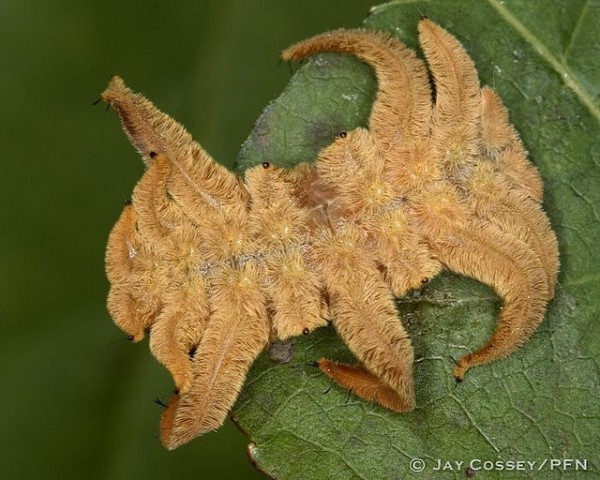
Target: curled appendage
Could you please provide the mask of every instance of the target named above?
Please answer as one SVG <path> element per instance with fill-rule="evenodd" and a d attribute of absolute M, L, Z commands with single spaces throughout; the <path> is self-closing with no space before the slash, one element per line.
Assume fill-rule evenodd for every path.
<path fill-rule="evenodd" d="M 386 284 L 380 279 L 377 271 L 372 271 L 369 277 L 362 276 L 349 284 L 338 283 L 329 287 L 330 301 L 333 323 L 339 335 L 370 375 L 361 374 L 364 368 L 338 365 L 334 367 L 330 364 L 325 372 L 343 386 L 364 399 L 377 402 L 382 398 L 386 399 L 385 406 L 399 412 L 412 410 L 415 405 L 412 373 L 413 351 L 410 339 L 398 319 L 393 299 Z M 393 401 L 389 401 L 390 391 L 394 391 Z"/>
<path fill-rule="evenodd" d="M 509 121 L 508 112 L 497 93 L 489 87 L 482 87 L 481 92 L 481 151 L 494 162 L 500 173 L 508 178 L 513 186 L 528 195 L 539 203 L 542 199 L 543 191 L 543 184 L 537 169 L 527 159 L 527 154 L 516 132 Z"/>
<path fill-rule="evenodd" d="M 317 363 L 318 367 L 328 376 L 342 387 L 349 390 L 357 396 L 374 402 L 389 409 L 400 413 L 412 409 L 395 390 L 383 383 L 369 371 L 360 365 L 351 366 L 321 358 Z"/>
<path fill-rule="evenodd" d="M 120 117 L 124 130 L 132 144 L 142 156 L 146 165 L 150 165 L 155 154 L 164 154 L 171 158 L 176 158 L 179 154 L 188 150 L 193 143 L 191 135 L 179 124 L 173 119 L 159 110 L 148 100 L 142 95 L 134 92 L 128 88 L 120 77 L 116 76 L 111 79 L 107 88 L 101 95 L 102 100 L 116 110 Z"/>
<path fill-rule="evenodd" d="M 124 208 L 119 218 L 113 227 L 108 239 L 106 256 L 105 261 L 108 280 L 112 283 L 123 283 L 130 280 L 134 272 L 134 265 L 133 261 L 142 249 L 142 242 L 137 229 L 137 213 L 131 204 L 127 204 Z"/>
<path fill-rule="evenodd" d="M 499 172 L 507 177 L 513 185 L 513 189 L 518 189 L 538 203 L 542 203 L 543 191 L 543 182 L 536 168 L 527 161 L 527 152 L 520 142 L 510 146 L 499 154 L 497 163 Z"/>
<path fill-rule="evenodd" d="M 145 330 L 154 327 L 164 305 L 163 292 L 171 280 L 171 272 L 165 270 L 164 259 L 171 253 L 172 243 L 169 238 L 169 228 L 165 225 L 164 218 L 167 209 L 163 205 L 167 193 L 166 187 L 170 166 L 163 155 L 158 154 L 134 189 L 131 205 L 126 207 L 120 220 L 115 227 L 115 238 L 111 239 L 107 250 L 106 266 L 109 280 L 112 285 L 108 301 L 109 310 L 118 325 L 122 327 L 133 322 L 137 325 L 133 334 L 131 325 L 126 330 L 135 340 L 141 339 Z M 125 268 L 130 272 L 127 279 L 115 278 L 114 271 Z"/>
<path fill-rule="evenodd" d="M 212 315 L 195 353 L 191 386 L 186 393 L 176 395 L 171 401 L 163 415 L 161 426 L 161 439 L 166 448 L 171 450 L 202 434 L 220 427 L 237 398 L 250 366 L 269 341 L 269 324 L 264 296 L 260 289 L 259 272 L 250 264 L 241 269 L 225 269 L 215 283 L 211 301 Z"/>
<path fill-rule="evenodd" d="M 474 65 L 458 41 L 442 29 L 426 19 L 420 25 L 420 38 L 436 83 L 437 95 L 433 116 L 432 145 L 446 167 L 451 180 L 467 190 L 470 202 L 482 217 L 490 220 L 529 244 L 543 263 L 547 274 L 550 299 L 552 295 L 558 267 L 558 258 L 556 240 L 544 212 L 518 192 L 525 192 L 534 198 L 541 198 L 541 184 L 535 168 L 527 162 L 524 156 L 515 155 L 517 149 L 524 153 L 516 133 L 508 121 L 508 115 L 498 96 L 489 88 L 480 89 Z M 513 184 L 504 186 L 503 177 Z M 500 159 L 513 159 L 512 163 L 504 162 Z M 482 158 L 482 154 L 489 158 L 489 163 Z"/>
<path fill-rule="evenodd" d="M 431 138 L 437 154 L 452 178 L 461 178 L 475 161 L 475 157 L 478 153 L 478 144 L 480 105 L 481 100 L 478 76 L 472 61 L 460 43 L 456 38 L 427 18 L 419 23 L 420 42 L 427 59 L 428 64 L 435 81 L 436 99 L 432 115 L 432 125 Z"/>
<path fill-rule="evenodd" d="M 415 407 L 412 372 L 413 352 L 409 338 L 397 317 L 393 299 L 388 287 L 381 277 L 372 254 L 361 248 L 361 236 L 355 227 L 347 227 L 336 234 L 324 233 L 315 245 L 315 254 L 320 259 L 326 281 L 333 324 L 342 339 L 371 376 L 369 380 L 361 372 L 362 367 L 343 366 L 321 363 L 330 369 L 324 372 L 369 402 L 389 397 L 380 393 L 389 389 L 395 392 L 395 400 L 385 405 L 397 411 L 408 411 Z M 370 388 L 364 388 L 369 382 Z"/>
<path fill-rule="evenodd" d="M 199 254 L 199 237 L 194 226 L 182 211 L 181 207 L 171 200 L 167 187 L 172 171 L 172 165 L 164 155 L 158 153 L 134 190 L 131 205 L 126 207 L 122 221 L 117 223 L 115 239 L 110 241 L 107 256 L 107 269 L 112 288 L 109 297 L 109 308 L 116 322 L 136 340 L 141 338 L 145 329 L 152 327 L 150 342 L 151 349 L 156 358 L 169 369 L 178 388 L 185 391 L 190 381 L 191 364 L 188 352 L 200 341 L 208 311 L 204 282 L 197 269 L 202 260 Z M 126 268 L 129 273 L 127 278 L 114 274 Z"/>
<path fill-rule="evenodd" d="M 446 225 L 439 228 L 446 233 L 430 240 L 431 247 L 442 263 L 450 270 L 463 275 L 471 277 L 493 288 L 503 301 L 503 305 L 495 332 L 485 346 L 461 358 L 454 371 L 454 377 L 460 382 L 470 367 L 487 363 L 503 358 L 515 350 L 529 338 L 544 317 L 548 294 L 546 275 L 542 265 L 537 257 L 525 243 L 491 225 L 479 221 L 473 220 L 461 226 Z"/>
<path fill-rule="evenodd" d="M 137 214 L 138 219 L 137 224 L 137 228 L 145 240 L 161 248 L 169 231 L 163 220 L 164 214 L 168 207 L 164 205 L 168 203 L 166 186 L 170 174 L 170 166 L 167 159 L 163 155 L 159 155 L 153 163 L 149 166 L 144 174 L 135 187 L 132 197 L 132 204 Z"/>
<path fill-rule="evenodd" d="M 188 390 L 191 380 L 191 366 L 195 350 L 201 339 L 209 317 L 209 306 L 207 294 L 207 281 L 199 267 L 203 261 L 200 249 L 199 233 L 192 224 L 183 222 L 172 229 L 164 240 L 164 249 L 160 260 L 159 269 L 163 278 L 169 279 L 162 296 L 163 308 L 152 329 L 150 340 L 150 347 L 153 354 L 172 374 L 176 386 L 182 393 Z"/>
<path fill-rule="evenodd" d="M 555 284 L 559 266 L 558 243 L 555 235 L 551 228 L 549 220 L 538 203 L 530 197 L 518 190 L 512 190 L 508 184 L 494 170 L 490 164 L 480 164 L 474 171 L 467 184 L 469 199 L 479 216 L 492 222 L 505 232 L 514 236 L 528 245 L 533 251 L 543 266 L 547 278 L 548 294 L 547 300 L 553 298 Z"/>
<path fill-rule="evenodd" d="M 290 61 L 299 60 L 320 52 L 336 52 L 352 54 L 373 68 L 378 81 L 378 90 L 369 121 L 369 127 L 382 143 L 398 144 L 404 142 L 408 138 L 425 134 L 428 126 L 431 96 L 426 70 L 422 61 L 417 58 L 415 54 L 398 40 L 385 33 L 361 29 L 349 30 L 342 29 L 319 35 L 292 46 L 282 52 L 282 59 Z"/>
<path fill-rule="evenodd" d="M 203 279 L 196 273 L 195 277 L 186 279 L 184 284 L 175 281 L 166 293 L 164 300 L 165 304 L 151 331 L 150 342 L 150 348 L 153 354 L 171 373 L 175 386 L 182 395 L 190 389 L 192 381 L 192 367 L 196 352 L 208 323 L 209 306 L 205 291 L 206 285 Z"/>
<path fill-rule="evenodd" d="M 140 341 L 144 336 L 146 331 L 153 323 L 161 308 L 161 304 L 158 286 L 159 280 L 156 275 L 154 264 L 155 256 L 150 245 L 140 236 L 137 227 L 137 215 L 132 205 L 127 205 L 113 228 L 108 241 L 106 257 L 106 267 L 108 279 L 111 283 L 111 289 L 108 296 L 107 305 L 108 310 L 115 322 L 129 337 L 133 341 Z"/>
<path fill-rule="evenodd" d="M 192 139 L 191 135 L 175 120 L 159 110 L 143 96 L 130 90 L 119 77 L 113 77 L 107 88 L 102 94 L 102 99 L 119 113 L 125 133 L 142 156 L 147 167 L 152 164 L 157 155 L 162 154 L 166 156 L 180 175 L 183 182 L 187 183 L 192 195 L 202 198 L 206 203 L 215 207 L 232 202 L 245 202 L 247 198 L 245 190 L 241 188 L 240 180 L 231 172 L 214 161 L 206 151 Z"/>
<path fill-rule="evenodd" d="M 499 153 L 510 145 L 519 141 L 517 133 L 509 121 L 508 112 L 495 91 L 487 86 L 481 87 L 481 109 L 480 124 L 481 146 L 482 153 L 494 160 L 498 157 Z"/>

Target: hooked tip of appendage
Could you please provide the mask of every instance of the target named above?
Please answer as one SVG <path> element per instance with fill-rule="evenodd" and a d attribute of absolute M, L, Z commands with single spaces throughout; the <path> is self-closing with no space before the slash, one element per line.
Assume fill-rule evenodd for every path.
<path fill-rule="evenodd" d="M 315 366 L 322 370 L 322 371 L 327 373 L 331 370 L 330 366 L 331 366 L 333 362 L 325 358 L 322 358 L 315 362 Z"/>
<path fill-rule="evenodd" d="M 435 30 L 440 30 L 446 33 L 448 33 L 440 27 L 426 16 L 422 16 L 419 22 L 418 27 L 419 35 L 421 36 L 425 33 L 431 34 Z"/>
<path fill-rule="evenodd" d="M 119 75 L 115 75 L 110 78 L 110 79 L 107 87 L 103 93 L 102 95 L 106 94 L 108 92 L 128 90 L 128 86 L 127 88 L 124 81 Z"/>
<path fill-rule="evenodd" d="M 287 48 L 281 52 L 281 60 L 287 62 L 291 62 L 299 59 L 301 58 L 297 56 L 297 52 L 296 45 Z"/>
<path fill-rule="evenodd" d="M 144 339 L 145 335 L 143 330 L 142 330 L 135 333 L 130 333 L 126 335 L 126 339 L 130 342 L 133 343 L 137 343 Z"/>
<path fill-rule="evenodd" d="M 337 29 L 339 30 L 334 30 L 314 36 L 308 39 L 296 43 L 288 47 L 281 52 L 281 59 L 285 61 L 301 61 L 307 57 L 325 50 L 322 48 L 313 49 L 314 46 L 319 44 L 324 39 L 338 34 L 347 30 L 342 29 Z"/>
<path fill-rule="evenodd" d="M 180 397 L 178 394 L 174 394 L 169 400 L 165 409 L 161 417 L 160 428 L 160 438 L 163 445 L 167 450 L 172 450 L 178 447 L 180 444 L 173 439 L 173 434 L 175 418 L 179 404 Z"/>
<path fill-rule="evenodd" d="M 110 78 L 108 85 L 105 90 L 101 94 L 99 99 L 105 103 L 110 107 L 112 107 L 114 102 L 118 102 L 120 97 L 121 98 L 128 93 L 132 93 L 130 89 L 126 86 L 124 80 L 120 76 L 116 75 Z"/>
<path fill-rule="evenodd" d="M 460 363 L 455 361 L 456 365 L 454 369 L 453 374 L 455 381 L 458 384 L 463 382 L 465 374 L 468 369 L 468 367 L 461 366 Z"/>
<path fill-rule="evenodd" d="M 418 28 L 420 29 L 425 25 L 434 25 L 434 21 L 433 23 L 426 15 L 421 15 L 421 16 L 420 20 L 418 24 Z"/>

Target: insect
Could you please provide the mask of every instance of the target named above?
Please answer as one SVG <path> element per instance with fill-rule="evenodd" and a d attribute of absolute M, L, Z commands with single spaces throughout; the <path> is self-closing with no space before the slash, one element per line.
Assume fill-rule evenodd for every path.
<path fill-rule="evenodd" d="M 401 413 L 415 408 L 412 372 L 413 352 L 410 340 L 397 317 L 393 299 L 420 287 L 444 269 L 470 276 L 492 287 L 504 301 L 498 325 L 488 343 L 458 361 L 453 375 L 460 382 L 469 368 L 505 357 L 526 341 L 543 318 L 547 302 L 553 297 L 558 267 L 557 240 L 541 207 L 542 183 L 508 118 L 507 112 L 494 90 L 480 86 L 474 64 L 456 38 L 426 18 L 419 24 L 420 40 L 436 89 L 433 97 L 425 63 L 399 41 L 385 34 L 366 30 L 339 30 L 311 38 L 282 52 L 285 60 L 298 60 L 325 50 L 353 54 L 373 68 L 379 84 L 367 127 L 343 132 L 319 154 L 316 162 L 284 170 L 266 162 L 247 171 L 243 178 L 218 165 L 180 125 L 126 86 L 115 76 L 101 97 L 119 113 L 126 133 L 148 167 L 109 237 L 106 259 L 107 274 L 111 284 L 107 305 L 116 324 L 135 342 L 150 332 L 150 350 L 170 370 L 177 388 L 161 418 L 161 440 L 170 450 L 222 424 L 242 387 L 248 368 L 269 342 L 306 334 L 330 320 L 359 363 L 349 366 L 322 358 L 317 364 L 331 378 L 360 397 Z"/>

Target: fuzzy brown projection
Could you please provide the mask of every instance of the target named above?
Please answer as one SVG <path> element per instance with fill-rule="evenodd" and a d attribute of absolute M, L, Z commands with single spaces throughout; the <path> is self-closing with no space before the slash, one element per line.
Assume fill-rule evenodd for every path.
<path fill-rule="evenodd" d="M 470 367 L 501 359 L 523 344 L 542 321 L 548 301 L 553 297 L 558 267 L 557 240 L 541 207 L 542 183 L 509 120 L 506 109 L 493 89 L 480 86 L 474 64 L 456 38 L 426 18 L 419 25 L 420 43 L 436 88 L 433 96 L 424 62 L 398 40 L 386 34 L 365 30 L 339 30 L 314 37 L 283 51 L 284 60 L 298 60 L 319 52 L 332 51 L 354 55 L 372 67 L 379 83 L 368 126 L 342 133 L 319 154 L 316 162 L 282 170 L 266 162 L 247 171 L 242 179 L 215 162 L 178 123 L 155 108 L 148 100 L 128 89 L 116 76 L 101 97 L 119 113 L 126 133 L 148 167 L 109 237 L 106 262 L 111 287 L 107 304 L 115 323 L 135 342 L 149 332 L 151 353 L 171 371 L 176 388 L 161 420 L 161 439 L 169 450 L 221 425 L 236 400 L 251 364 L 269 342 L 308 333 L 330 321 L 359 362 L 349 366 L 321 358 L 317 364 L 327 375 L 356 395 L 402 413 L 415 407 L 412 372 L 413 349 L 394 307 L 394 296 L 402 296 L 424 284 L 444 269 L 472 277 L 492 287 L 504 301 L 497 327 L 487 344 L 459 360 L 453 374 L 459 382 Z"/>

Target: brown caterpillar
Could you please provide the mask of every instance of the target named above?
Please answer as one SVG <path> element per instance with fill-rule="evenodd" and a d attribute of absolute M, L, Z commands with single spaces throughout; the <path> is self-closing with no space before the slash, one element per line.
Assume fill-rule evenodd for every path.
<path fill-rule="evenodd" d="M 489 284 L 504 301 L 496 331 L 486 345 L 459 360 L 454 373 L 459 382 L 470 367 L 503 358 L 525 342 L 543 319 L 547 302 L 553 297 L 558 267 L 557 240 L 541 207 L 542 184 L 507 116 L 507 111 L 492 88 L 480 87 L 474 65 L 456 38 L 426 18 L 419 24 L 420 40 L 437 93 L 433 102 L 425 64 L 396 38 L 369 30 L 339 30 L 314 37 L 283 51 L 284 60 L 298 60 L 325 50 L 353 54 L 373 68 L 379 83 L 368 126 L 342 133 L 319 154 L 316 162 L 282 170 L 266 162 L 247 171 L 243 179 L 216 163 L 177 122 L 155 108 L 148 100 L 128 89 L 116 76 L 101 97 L 119 113 L 126 133 L 148 167 L 109 237 L 106 262 L 111 287 L 107 305 L 116 324 L 136 342 L 149 330 L 151 351 L 172 374 L 177 389 L 162 417 L 161 439 L 169 450 L 221 425 L 237 397 L 251 364 L 270 341 L 305 334 L 331 321 L 359 362 L 348 366 L 324 359 L 317 363 L 326 374 L 358 396 L 402 413 L 415 407 L 412 373 L 413 352 L 409 337 L 395 315 L 394 298 L 420 287 L 445 268 Z"/>

